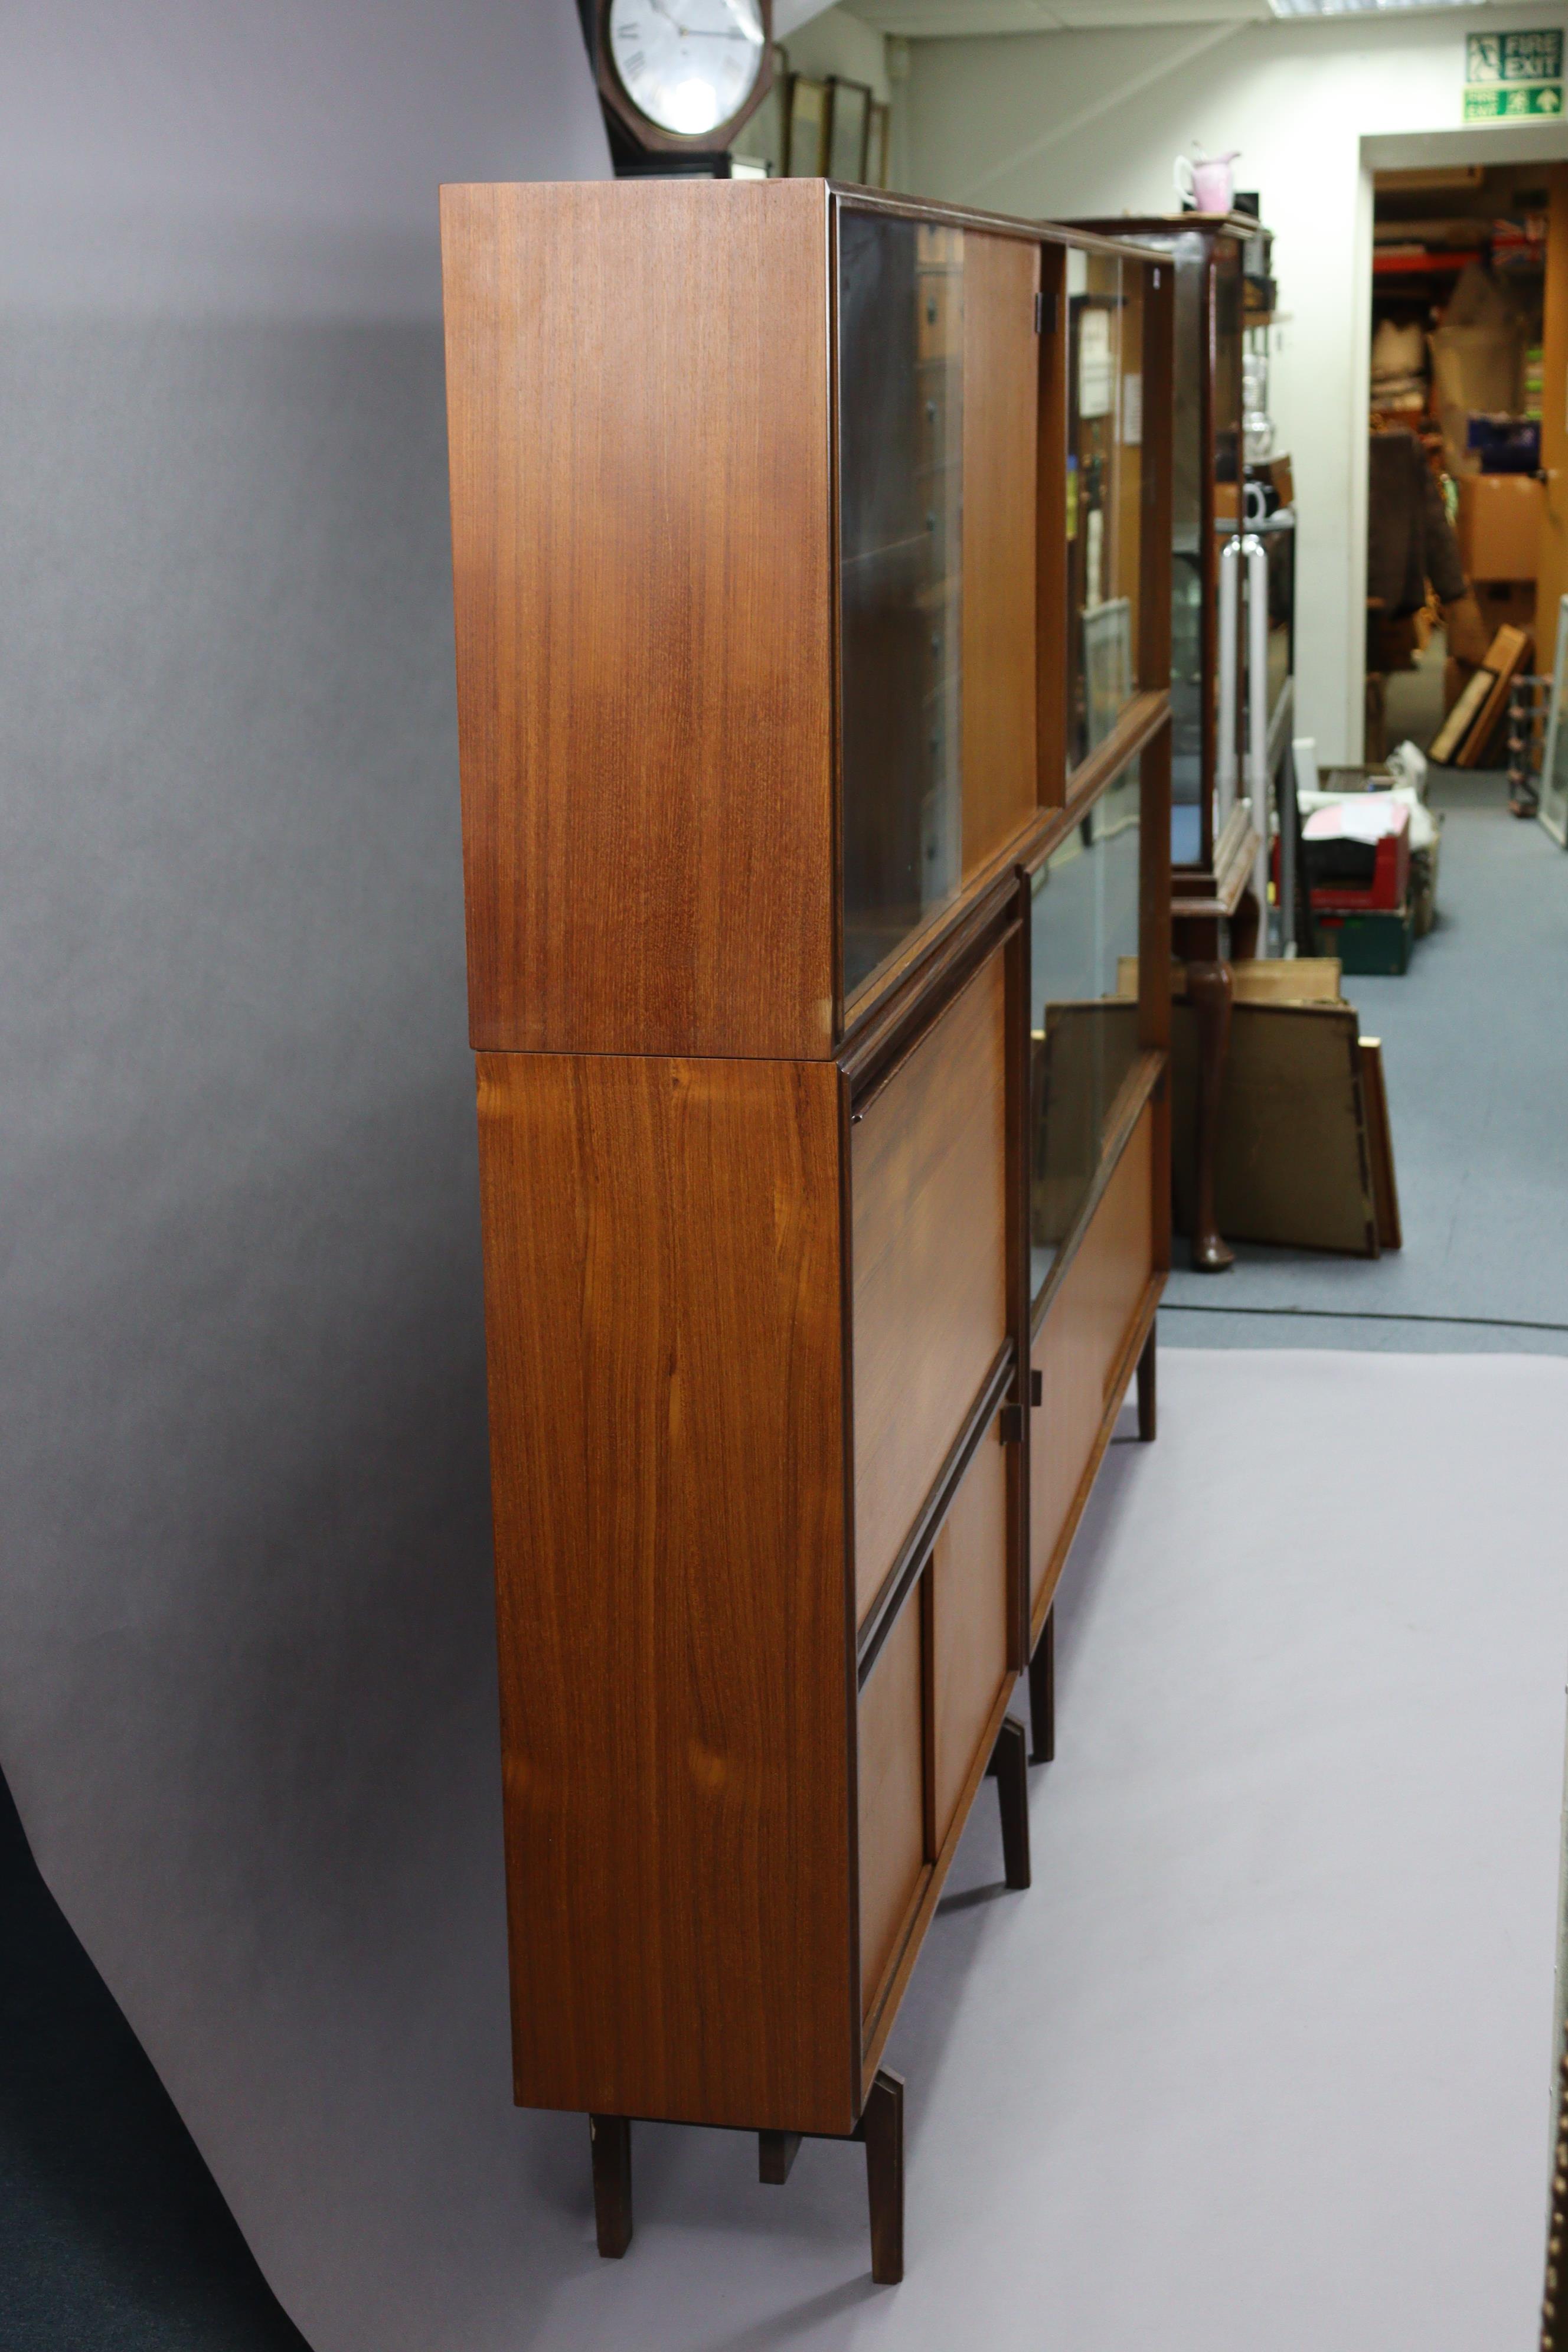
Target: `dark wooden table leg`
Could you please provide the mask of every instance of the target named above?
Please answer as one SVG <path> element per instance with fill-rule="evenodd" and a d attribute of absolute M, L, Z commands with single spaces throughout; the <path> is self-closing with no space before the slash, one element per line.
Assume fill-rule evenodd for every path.
<path fill-rule="evenodd" d="M 1156 1323 L 1152 1322 L 1146 1340 L 1137 1364 L 1136 1389 L 1139 1436 L 1142 1443 L 1153 1443 L 1157 1433 L 1156 1349 Z"/>
<path fill-rule="evenodd" d="M 1055 1737 L 1054 1610 L 1047 1612 L 1028 1667 L 1030 1708 L 1033 1741 L 1029 1760 L 1035 1764 L 1054 1760 Z"/>
<path fill-rule="evenodd" d="M 1230 1024 L 1233 982 L 1228 963 L 1218 960 L 1188 963 L 1188 992 L 1195 1012 L 1198 1037 L 1198 1082 L 1195 1129 L 1195 1192 L 1191 1260 L 1195 1270 L 1221 1272 L 1233 1265 L 1234 1255 L 1218 1233 L 1215 1207 L 1215 1171 L 1220 1105 Z"/>
<path fill-rule="evenodd" d="M 763 2129 L 759 2134 L 759 2180 L 766 2185 L 783 2185 L 787 2179 L 801 2141 L 800 2133 L 779 2130 Z"/>
<path fill-rule="evenodd" d="M 1008 1717 L 1000 1727 L 987 1771 L 997 1780 L 1006 1885 L 1013 1890 L 1025 1890 L 1031 1885 L 1027 1774 L 1027 1746 L 1024 1727 L 1016 1718 Z"/>
<path fill-rule="evenodd" d="M 904 2276 L 903 2077 L 887 2069 L 879 2069 L 866 2100 L 856 2136 L 863 2140 L 866 2151 L 873 2279 L 879 2284 L 899 2284 Z"/>
<path fill-rule="evenodd" d="M 589 2115 L 598 2252 L 603 2258 L 619 2258 L 625 2254 L 633 2234 L 632 2210 L 630 2122 L 626 2116 Z"/>

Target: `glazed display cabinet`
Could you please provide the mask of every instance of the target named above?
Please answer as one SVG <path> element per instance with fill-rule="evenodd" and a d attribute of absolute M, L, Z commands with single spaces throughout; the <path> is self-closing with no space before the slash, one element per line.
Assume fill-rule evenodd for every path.
<path fill-rule="evenodd" d="M 1268 950 L 1266 858 L 1272 778 L 1289 753 L 1294 557 L 1289 516 L 1262 466 L 1248 468 L 1246 377 L 1264 365 L 1274 299 L 1271 234 L 1248 214 L 1186 214 L 1089 223 L 1163 255 L 1175 274 L 1172 445 L 1172 844 L 1174 942 L 1197 1020 L 1200 1055 L 1194 1134 L 1193 1261 L 1197 1270 L 1224 1271 L 1234 1259 L 1217 1227 L 1215 1201 L 1217 1138 L 1233 992 L 1230 960 Z"/>
<path fill-rule="evenodd" d="M 757 2133 L 762 2179 L 782 2182 L 802 2134 L 864 2141 L 877 2279 L 902 2274 L 902 2102 L 885 2047 L 967 1815 L 988 1774 L 998 1785 L 1008 1885 L 1028 1884 L 1026 1746 L 1011 1696 L 1031 1669 L 1036 1752 L 1050 1748 L 1049 1605 L 1066 1550 L 1132 1372 L 1152 1434 L 1154 1311 L 1168 1259 L 1169 267 L 1101 240 L 809 181 L 448 187 L 442 209 L 470 1024 L 478 1077 L 516 2098 L 588 2115 L 601 2252 L 629 2242 L 633 2123 L 657 2117 Z"/>

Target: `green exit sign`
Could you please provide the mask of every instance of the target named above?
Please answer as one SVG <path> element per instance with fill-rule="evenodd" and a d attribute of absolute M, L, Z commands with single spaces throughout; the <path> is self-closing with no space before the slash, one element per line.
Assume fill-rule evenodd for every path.
<path fill-rule="evenodd" d="M 1562 115 L 1563 109 L 1563 30 L 1471 34 L 1467 37 L 1463 120 L 1471 121 Z"/>

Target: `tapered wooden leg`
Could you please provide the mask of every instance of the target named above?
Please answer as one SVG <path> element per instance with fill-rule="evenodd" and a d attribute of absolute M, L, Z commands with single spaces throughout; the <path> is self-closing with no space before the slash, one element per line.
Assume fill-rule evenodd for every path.
<path fill-rule="evenodd" d="M 1136 1389 L 1139 1437 L 1142 1443 L 1154 1443 L 1157 1432 L 1156 1358 L 1156 1325 L 1152 1322 L 1137 1364 Z"/>
<path fill-rule="evenodd" d="M 1027 1746 L 1024 1727 L 1016 1718 L 1008 1717 L 999 1730 L 987 1771 L 997 1780 L 1006 1886 L 1014 1890 L 1025 1890 L 1031 1885 L 1027 1777 Z"/>
<path fill-rule="evenodd" d="M 1055 1759 L 1055 1738 L 1054 1609 L 1047 1612 L 1029 1665 L 1030 1714 L 1033 1736 L 1030 1761 L 1038 1764 Z"/>
<path fill-rule="evenodd" d="M 619 2258 L 625 2254 L 633 2234 L 632 2208 L 630 2122 L 626 2116 L 589 2115 L 598 2252 L 603 2258 Z"/>
<path fill-rule="evenodd" d="M 1232 1266 L 1234 1255 L 1218 1233 L 1215 1213 L 1215 1176 L 1220 1107 L 1231 1017 L 1233 982 L 1228 963 L 1217 960 L 1188 963 L 1188 992 L 1195 1012 L 1198 1035 L 1198 1097 L 1196 1106 L 1194 1198 L 1192 1261 L 1194 1270 L 1221 1271 Z"/>
<path fill-rule="evenodd" d="M 866 2151 L 873 2279 L 879 2284 L 900 2284 L 904 2270 L 903 2078 L 888 2069 L 879 2069 L 867 2097 L 856 2136 L 863 2140 Z"/>
<path fill-rule="evenodd" d="M 788 2131 L 763 2129 L 759 2134 L 759 2180 L 766 2185 L 783 2185 L 787 2179 L 801 2141 L 801 2134 Z"/>

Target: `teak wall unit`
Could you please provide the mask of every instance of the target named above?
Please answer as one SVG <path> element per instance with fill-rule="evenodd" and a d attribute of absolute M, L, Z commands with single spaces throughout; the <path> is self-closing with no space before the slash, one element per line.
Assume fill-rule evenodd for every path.
<path fill-rule="evenodd" d="M 1169 924 L 1169 267 L 1102 241 L 809 181 L 448 187 L 442 206 L 470 1018 L 477 1055 L 516 2098 L 589 2114 L 601 2251 L 630 2239 L 630 2120 L 653 2116 L 759 2132 L 763 2179 L 782 2179 L 802 2133 L 865 2141 L 876 2277 L 902 2274 L 901 2087 L 881 2056 L 979 1782 L 998 1779 L 1009 1885 L 1028 1883 L 1026 1756 L 1008 1700 L 1033 1656 L 1036 1751 L 1049 1748 L 1049 1607 L 1063 1559 L 1133 1368 L 1152 1434 L 1153 1315 L 1168 1259 L 1167 1051 Z M 1104 318 L 1092 331 L 1101 488 L 1118 513 L 1119 598 L 1070 557 L 1068 305 L 1091 259 Z M 1146 975 L 1140 1002 L 1116 997 L 1119 955 Z M 1074 727 L 1093 702 L 1092 748 L 1073 756 Z"/>

